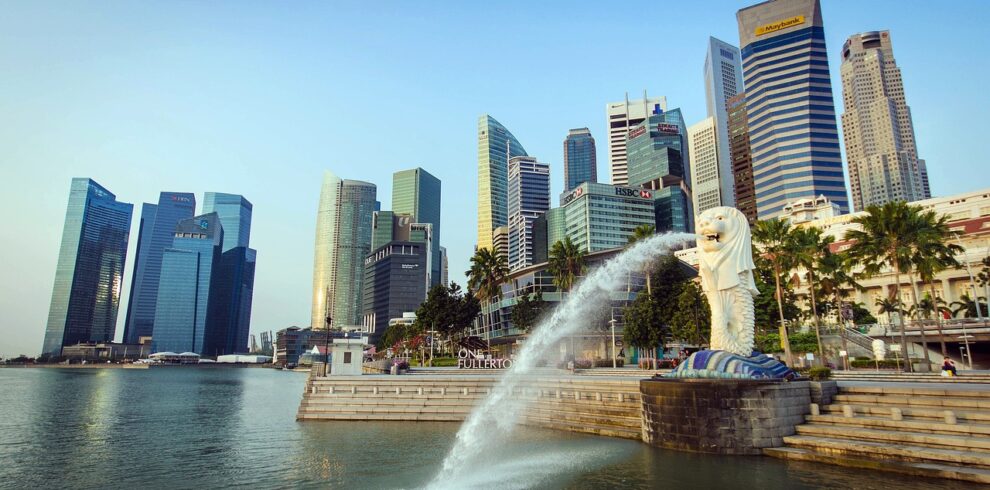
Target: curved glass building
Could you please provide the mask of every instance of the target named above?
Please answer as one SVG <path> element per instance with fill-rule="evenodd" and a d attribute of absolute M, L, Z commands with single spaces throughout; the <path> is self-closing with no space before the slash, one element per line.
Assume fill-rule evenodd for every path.
<path fill-rule="evenodd" d="M 498 227 L 508 225 L 507 195 L 508 183 L 508 160 L 516 156 L 528 156 L 525 150 L 515 137 L 498 121 L 486 114 L 479 117 L 478 140 L 478 226 L 477 248 L 491 248 L 493 244 L 493 230 Z"/>

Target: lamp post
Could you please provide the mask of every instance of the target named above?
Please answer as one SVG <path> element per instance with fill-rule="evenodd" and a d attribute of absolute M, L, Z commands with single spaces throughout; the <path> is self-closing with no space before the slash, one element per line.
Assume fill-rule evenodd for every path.
<path fill-rule="evenodd" d="M 978 298 L 978 292 L 969 259 L 967 256 L 964 260 L 970 280 L 970 284 L 973 295 L 972 301 L 973 300 L 977 315 L 978 320 L 983 323 L 983 317 Z M 966 347 L 967 365 L 968 363 L 970 369 L 972 369 L 972 363 L 971 354 L 969 348 L 968 337 L 966 330 L 965 318 L 961 323 L 963 332 L 962 338 Z M 962 242 L 957 232 L 954 234 L 959 244 L 962 248 Z"/>
<path fill-rule="evenodd" d="M 325 335 L 325 342 L 324 377 L 328 376 L 330 371 L 330 353 L 329 349 L 330 341 L 330 330 L 332 323 L 332 317 L 328 314 L 325 319 L 326 324 Z"/>
<path fill-rule="evenodd" d="M 611 346 L 612 354 L 613 368 L 617 368 L 616 351 L 615 326 L 616 321 L 613 316 L 609 322 L 611 327 Z"/>

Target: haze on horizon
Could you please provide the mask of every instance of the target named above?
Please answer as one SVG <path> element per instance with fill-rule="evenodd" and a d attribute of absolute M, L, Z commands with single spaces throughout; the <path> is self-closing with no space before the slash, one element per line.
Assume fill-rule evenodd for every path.
<path fill-rule="evenodd" d="M 195 192 L 200 203 L 205 190 L 242 194 L 254 204 L 251 247 L 259 250 L 251 333 L 308 325 L 316 209 L 323 169 L 331 169 L 340 177 L 375 182 L 383 209 L 390 209 L 392 172 L 420 166 L 443 181 L 442 230 L 450 258 L 450 278 L 463 285 L 476 234 L 477 117 L 487 112 L 509 128 L 531 155 L 551 165 L 552 197 L 562 191 L 562 142 L 569 129 L 588 126 L 597 142 L 599 180 L 609 180 L 604 104 L 643 93 L 667 96 L 669 108 L 681 107 L 689 126 L 705 117 L 702 67 L 708 35 L 738 45 L 735 11 L 756 1 L 594 4 L 505 2 L 497 6 L 455 2 L 380 2 L 370 11 L 364 2 L 102 2 L 4 1 L 0 29 L 0 97 L 3 230 L 0 242 L 0 356 L 35 355 L 41 350 L 71 177 L 90 177 L 135 206 L 116 337 L 122 336 L 142 202 L 156 202 L 160 191 Z M 920 158 L 926 159 L 935 197 L 990 187 L 982 149 L 990 103 L 980 84 L 990 71 L 980 60 L 988 44 L 982 23 L 990 11 L 990 3 L 973 1 L 933 5 L 929 2 L 822 0 L 836 112 L 842 114 L 839 50 L 849 34 L 889 28 L 914 122 Z"/>

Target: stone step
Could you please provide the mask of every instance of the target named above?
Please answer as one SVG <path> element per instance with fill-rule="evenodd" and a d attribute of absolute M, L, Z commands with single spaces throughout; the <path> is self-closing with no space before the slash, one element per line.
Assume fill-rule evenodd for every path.
<path fill-rule="evenodd" d="M 959 423 L 957 417 L 957 423 L 953 424 L 946 423 L 944 419 L 904 419 L 895 421 L 890 417 L 881 417 L 869 415 L 847 418 L 841 413 L 832 412 L 815 416 L 811 415 L 805 416 L 808 422 L 838 425 L 877 428 L 926 433 L 980 437 L 990 436 L 990 425 L 977 423 Z"/>
<path fill-rule="evenodd" d="M 316 413 L 349 414 L 359 415 L 364 414 L 441 414 L 445 413 L 454 414 L 466 414 L 471 412 L 474 407 L 470 406 L 417 407 L 405 406 L 382 407 L 370 406 L 344 406 L 322 407 L 309 405 L 309 406 L 300 407 L 300 413 Z"/>
<path fill-rule="evenodd" d="M 863 414 L 873 416 L 890 416 L 892 407 L 900 409 L 905 419 L 935 419 L 944 420 L 945 408 L 932 408 L 886 405 L 865 405 L 855 404 L 851 406 L 856 414 Z M 959 421 L 986 423 L 990 423 L 990 411 L 972 411 L 951 409 Z M 821 412 L 834 413 L 843 413 L 843 404 L 833 404 L 821 407 Z"/>
<path fill-rule="evenodd" d="M 557 420 L 525 416 L 522 422 L 526 425 L 558 430 L 562 430 L 613 437 L 617 437 L 637 440 L 641 440 L 642 436 L 641 429 L 635 429 L 584 423 L 576 424 Z"/>
<path fill-rule="evenodd" d="M 833 397 L 833 404 L 857 404 L 888 405 L 922 407 L 941 407 L 945 409 L 964 409 L 976 411 L 985 411 L 990 410 L 990 399 L 954 397 L 946 397 L 911 395 L 884 395 L 862 394 L 847 394 L 841 392 Z"/>
<path fill-rule="evenodd" d="M 810 449 L 794 447 L 780 447 L 763 449 L 765 455 L 788 460 L 824 463 L 848 467 L 887 471 L 912 476 L 939 478 L 990 484 L 990 470 L 979 468 L 970 468 L 926 462 L 894 461 L 857 457 L 847 457 L 836 454 L 821 453 Z M 921 486 L 926 482 L 918 482 Z"/>
<path fill-rule="evenodd" d="M 884 395 L 921 396 L 947 397 L 971 399 L 972 398 L 986 400 L 990 399 L 990 384 L 984 390 L 977 387 L 966 387 L 969 389 L 924 388 L 914 387 L 880 386 L 848 385 L 844 384 L 839 387 L 840 394 L 861 394 Z"/>
<path fill-rule="evenodd" d="M 316 413 L 307 413 L 298 413 L 297 420 L 320 420 L 363 421 L 440 421 L 461 422 L 465 420 L 466 416 L 465 414 L 362 414 Z"/>
<path fill-rule="evenodd" d="M 607 415 L 590 412 L 564 412 L 550 408 L 537 406 L 531 406 L 526 409 L 526 416 L 533 418 L 540 418 L 578 423 L 588 423 L 605 426 L 611 426 L 626 427 L 638 430 L 642 427 L 642 421 L 639 415 L 631 416 Z"/>
<path fill-rule="evenodd" d="M 784 441 L 787 446 L 809 449 L 833 455 L 857 457 L 888 461 L 892 460 L 922 462 L 927 462 L 939 464 L 960 465 L 990 469 L 990 454 L 969 451 L 903 444 L 893 445 L 887 442 L 856 440 L 806 435 L 784 436 Z"/>
<path fill-rule="evenodd" d="M 983 453 L 990 453 L 990 439 L 982 435 L 974 436 L 969 435 L 917 432 L 904 430 L 896 430 L 889 428 L 862 427 L 849 424 L 822 423 L 815 420 L 811 423 L 796 426 L 796 434 L 824 437 L 865 441 L 878 441 L 894 445 L 904 444 L 934 448 L 943 448 L 964 450 Z M 827 416 L 831 422 L 842 417 Z M 986 454 L 986 463 L 990 466 L 990 454 Z M 815 419 L 823 419 L 821 415 Z M 865 423 L 867 419 L 859 419 Z"/>

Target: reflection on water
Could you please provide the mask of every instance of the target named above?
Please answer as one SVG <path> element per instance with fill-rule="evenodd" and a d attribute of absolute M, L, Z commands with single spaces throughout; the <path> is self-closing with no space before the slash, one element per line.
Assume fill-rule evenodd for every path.
<path fill-rule="evenodd" d="M 176 488 L 249 486 L 267 488 L 415 488 L 425 485 L 437 472 L 446 453 L 452 447 L 458 423 L 296 422 L 294 416 L 303 391 L 304 374 L 260 369 L 210 368 L 168 368 L 143 370 L 95 369 L 0 369 L 0 488 L 118 488 L 163 487 Z M 789 463 L 762 457 L 722 457 L 663 451 L 632 441 L 522 428 L 513 434 L 513 443 L 484 450 L 485 466 L 470 469 L 467 481 L 457 483 L 473 488 L 755 488 L 959 488 L 949 482 L 913 479 L 828 466 Z"/>

